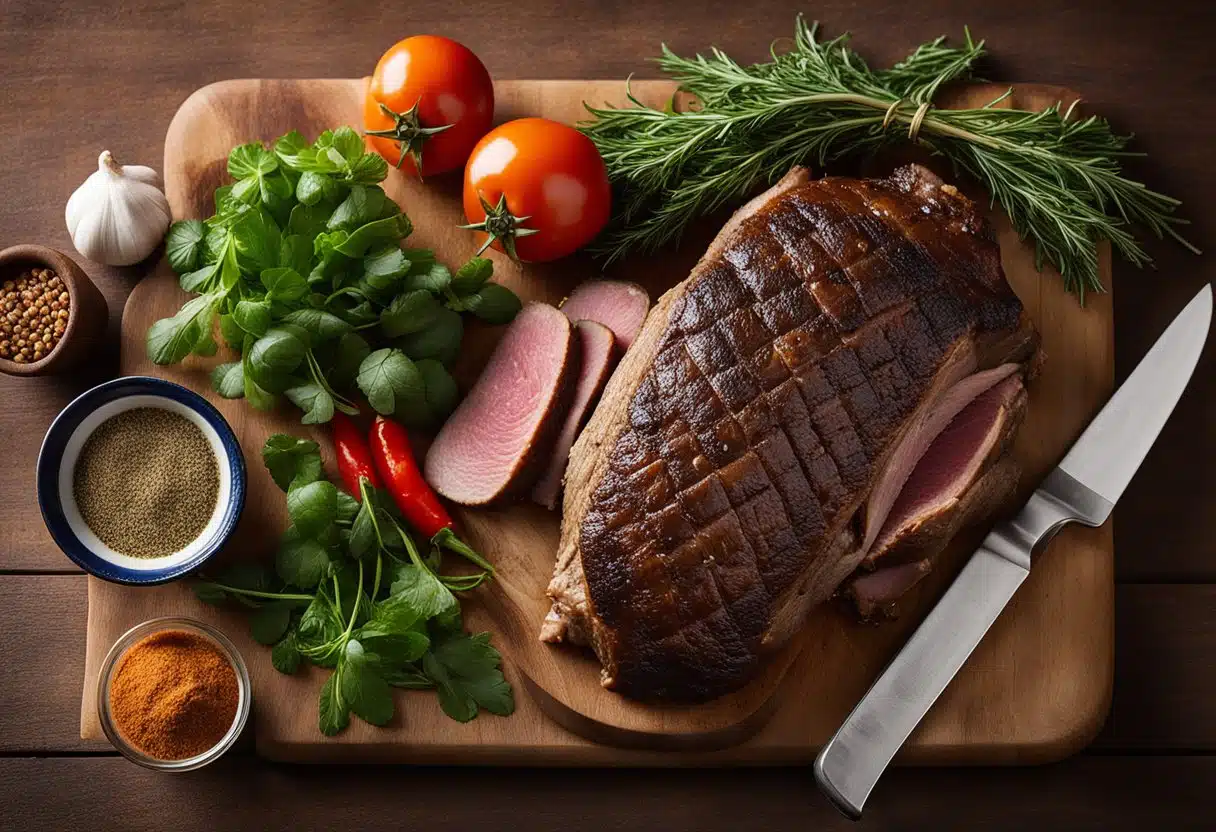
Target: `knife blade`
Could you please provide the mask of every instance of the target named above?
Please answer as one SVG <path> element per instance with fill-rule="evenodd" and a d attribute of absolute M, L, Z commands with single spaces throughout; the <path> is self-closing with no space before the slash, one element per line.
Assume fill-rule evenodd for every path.
<path fill-rule="evenodd" d="M 1186 386 L 1197 363 L 1210 327 L 1213 303 L 1211 286 L 1205 286 L 1173 321 L 1136 368 L 1014 518 L 995 527 L 966 564 L 961 573 L 815 759 L 814 774 L 819 787 L 846 816 L 859 820 L 866 799 L 888 764 L 1028 576 L 1032 557 L 1068 522 L 1101 526 L 1152 446 Z"/>
<path fill-rule="evenodd" d="M 1191 377 L 1206 339 L 1212 314 L 1213 300 L 1211 286 L 1205 286 L 1178 315 L 1061 461 L 1059 468 L 1113 504 L 1117 501 L 1156 439 Z"/>

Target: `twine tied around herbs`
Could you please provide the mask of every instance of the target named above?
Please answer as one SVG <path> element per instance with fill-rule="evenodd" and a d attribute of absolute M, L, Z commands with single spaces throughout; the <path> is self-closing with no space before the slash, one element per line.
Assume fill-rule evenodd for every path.
<path fill-rule="evenodd" d="M 908 138 L 914 143 L 918 141 L 919 131 L 928 112 L 933 106 L 931 102 L 923 102 L 918 106 L 909 123 Z M 896 100 L 888 107 L 881 128 L 885 131 L 903 106 L 912 103 L 903 98 Z"/>

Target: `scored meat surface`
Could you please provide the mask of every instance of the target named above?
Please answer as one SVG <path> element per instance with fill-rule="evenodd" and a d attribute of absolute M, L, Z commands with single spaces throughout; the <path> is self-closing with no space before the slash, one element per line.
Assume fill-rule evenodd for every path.
<path fill-rule="evenodd" d="M 944 541 L 933 529 L 953 532 L 955 520 L 989 514 L 1007 489 L 993 487 L 990 478 L 1016 479 L 1000 460 L 1024 410 L 1015 401 L 1036 363 L 1037 338 L 1001 271 L 998 249 L 979 207 L 924 168 L 908 165 L 882 181 L 829 178 L 813 181 L 799 168 L 735 214 L 687 279 L 661 298 L 603 394 L 600 406 L 575 446 L 568 467 L 561 540 L 542 640 L 591 644 L 602 664 L 604 686 L 641 699 L 705 700 L 737 688 L 755 674 L 763 655 L 795 634 L 811 607 L 832 595 L 851 575 L 883 598 L 919 579 Z M 992 399 L 985 416 L 999 427 L 968 430 L 975 448 L 944 464 L 964 467 L 957 477 L 920 475 L 940 435 L 970 412 L 972 402 Z M 904 537 L 927 541 L 896 575 L 862 565 L 875 543 L 891 548 Z M 892 536 L 883 528 L 908 484 L 940 492 L 915 503 Z"/>

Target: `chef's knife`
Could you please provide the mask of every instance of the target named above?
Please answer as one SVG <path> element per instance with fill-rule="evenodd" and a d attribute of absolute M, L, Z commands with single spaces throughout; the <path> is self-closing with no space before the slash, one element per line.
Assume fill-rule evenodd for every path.
<path fill-rule="evenodd" d="M 1212 314 L 1212 289 L 1206 285 L 1177 317 L 1015 518 L 994 528 L 964 567 L 962 572 L 816 758 L 813 770 L 820 787 L 844 814 L 857 820 L 871 791 L 889 762 L 982 638 L 1030 572 L 1032 553 L 1039 552 L 1062 527 L 1072 521 L 1095 527 L 1104 522 L 1157 437 L 1188 382 L 1207 337 Z"/>

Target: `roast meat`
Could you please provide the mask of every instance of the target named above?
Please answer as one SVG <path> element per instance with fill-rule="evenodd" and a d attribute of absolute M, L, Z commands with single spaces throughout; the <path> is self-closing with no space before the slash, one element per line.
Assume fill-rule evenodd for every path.
<path fill-rule="evenodd" d="M 703 700 L 734 690 L 754 676 L 764 655 L 796 633 L 809 610 L 842 587 L 877 608 L 920 579 L 959 522 L 990 516 L 1016 476 L 1004 453 L 1024 411 L 1024 386 L 1037 363 L 1037 337 L 1001 270 L 999 251 L 981 209 L 928 170 L 910 165 L 881 180 L 810 179 L 800 168 L 735 214 L 688 277 L 661 298 L 609 383 L 599 407 L 573 449 L 567 471 L 561 542 L 542 639 L 589 644 L 600 659 L 604 686 L 641 699 Z"/>

